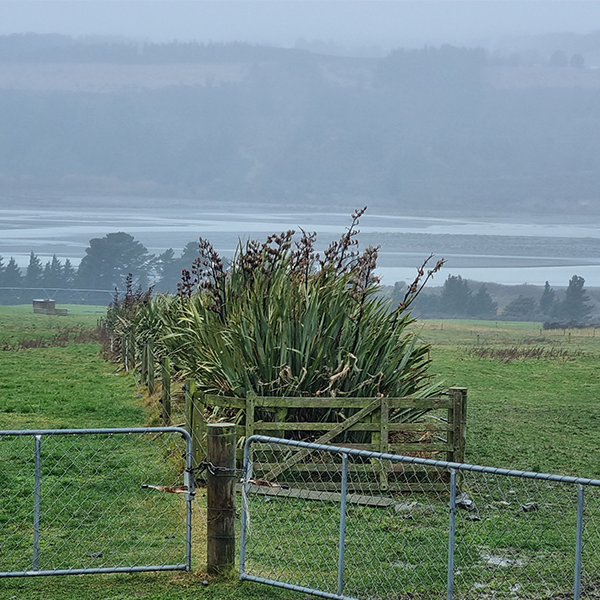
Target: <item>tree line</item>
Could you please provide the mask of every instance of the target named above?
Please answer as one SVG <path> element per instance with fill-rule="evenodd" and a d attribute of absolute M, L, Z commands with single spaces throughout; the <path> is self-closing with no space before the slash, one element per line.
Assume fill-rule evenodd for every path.
<path fill-rule="evenodd" d="M 62 290 L 61 299 L 80 298 L 63 292 L 68 290 L 93 291 L 103 291 L 104 295 L 90 295 L 91 302 L 108 302 L 109 298 L 104 292 L 124 291 L 131 275 L 130 285 L 145 289 L 152 286 L 159 292 L 175 292 L 183 269 L 189 269 L 193 261 L 198 255 L 198 242 L 189 242 L 178 256 L 171 247 L 157 256 L 150 253 L 146 247 L 129 234 L 122 231 L 91 239 L 80 264 L 76 268 L 69 259 L 62 261 L 55 255 L 45 263 L 32 251 L 26 268 L 21 270 L 13 256 L 8 260 L 0 256 L 0 303 L 28 302 L 45 289 L 48 293 Z"/>
<path fill-rule="evenodd" d="M 185 42 L 175 41 L 164 43 L 134 40 L 125 40 L 108 36 L 91 36 L 75 38 L 68 35 L 24 33 L 0 36 L 0 62 L 39 63 L 62 63 L 155 64 L 271 60 L 305 57 L 310 54 L 325 56 L 353 56 L 332 41 L 326 42 L 298 40 L 294 48 L 275 47 L 241 42 L 217 43 Z M 501 66 L 542 65 L 561 67 L 583 68 L 586 63 L 582 53 L 594 53 L 600 49 L 600 30 L 587 35 L 568 36 L 561 39 L 559 35 L 544 42 L 538 38 L 538 43 L 544 47 L 542 52 L 526 47 L 505 49 L 493 54 L 480 50 L 481 57 L 488 64 Z M 363 57 L 381 57 L 385 54 L 379 47 L 369 47 Z M 396 49 L 390 53 L 413 53 L 416 57 L 422 50 Z M 464 48 L 455 48 L 451 51 L 463 52 Z M 424 47 L 426 52 L 430 52 L 433 48 Z"/>
<path fill-rule="evenodd" d="M 199 255 L 199 242 L 187 242 L 179 255 L 171 248 L 158 255 L 151 254 L 144 245 L 128 233 L 116 232 L 91 240 L 79 265 L 76 269 L 68 258 L 63 262 L 55 256 L 44 264 L 35 253 L 31 252 L 28 266 L 23 272 L 12 257 L 7 262 L 0 256 L 0 287 L 31 292 L 19 294 L 20 301 L 27 301 L 39 294 L 36 290 L 44 287 L 47 291 L 62 290 L 83 290 L 124 291 L 131 286 L 142 289 L 152 288 L 161 293 L 175 293 L 182 280 L 182 271 L 190 269 Z M 422 318 L 460 318 L 544 321 L 550 325 L 589 323 L 592 310 L 589 297 L 584 287 L 585 278 L 575 275 L 571 278 L 564 294 L 560 298 L 547 281 L 539 299 L 522 295 L 508 303 L 499 314 L 498 305 L 483 283 L 473 290 L 469 281 L 458 275 L 449 275 L 439 291 L 421 292 L 410 307 Z M 406 282 L 397 282 L 389 294 L 393 305 L 401 303 L 406 293 Z M 14 295 L 0 288 L 0 303 L 13 303 Z"/>
<path fill-rule="evenodd" d="M 240 42 L 218 43 L 200 43 L 196 41 L 184 42 L 175 41 L 166 43 L 114 40 L 107 36 L 96 36 L 85 38 L 74 38 L 68 35 L 27 33 L 0 36 L 0 62 L 37 63 L 79 63 L 148 64 L 191 63 L 220 62 L 246 60 L 269 60 L 308 55 L 306 50 L 271 47 Z"/>
<path fill-rule="evenodd" d="M 589 296 L 584 288 L 585 278 L 573 274 L 564 293 L 560 298 L 547 280 L 540 298 L 536 299 L 530 296 L 520 295 L 509 303 L 499 312 L 497 303 L 487 290 L 485 284 L 479 286 L 474 293 L 468 281 L 460 276 L 449 275 L 439 293 L 423 293 L 415 300 L 414 309 L 422 318 L 455 318 L 498 319 L 514 321 L 544 321 L 547 327 L 557 327 L 565 325 L 584 325 L 590 323 L 592 307 Z M 395 285 L 393 296 L 399 296 L 404 283 L 400 282 Z"/>

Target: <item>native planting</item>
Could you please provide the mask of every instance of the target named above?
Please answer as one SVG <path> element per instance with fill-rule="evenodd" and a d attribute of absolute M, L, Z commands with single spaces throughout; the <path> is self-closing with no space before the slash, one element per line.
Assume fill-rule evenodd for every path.
<path fill-rule="evenodd" d="M 135 340 L 140 364 L 142 344 L 151 343 L 156 357 L 168 357 L 177 377 L 195 379 L 199 389 L 207 393 L 236 397 L 249 395 L 325 397 L 346 396 L 431 396 L 440 390 L 440 382 L 429 374 L 429 346 L 421 341 L 411 328 L 410 306 L 428 280 L 441 268 L 443 260 L 427 269 L 427 261 L 418 269 L 417 276 L 398 305 L 392 306 L 378 295 L 379 281 L 375 274 L 378 248 L 358 249 L 357 227 L 364 209 L 355 212 L 345 233 L 319 254 L 315 249 L 316 235 L 302 231 L 297 240 L 294 231 L 270 236 L 262 243 L 252 240 L 240 245 L 227 267 L 209 242 L 201 238 L 198 255 L 189 271 L 184 271 L 177 295 L 148 296 L 131 294 L 113 303 L 107 313 L 110 326 L 120 337 Z"/>

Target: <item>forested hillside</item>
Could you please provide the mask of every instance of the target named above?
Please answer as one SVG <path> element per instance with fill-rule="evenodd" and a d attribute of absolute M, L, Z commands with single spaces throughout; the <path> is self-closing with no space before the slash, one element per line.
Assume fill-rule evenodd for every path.
<path fill-rule="evenodd" d="M 82 43 L 60 36 L 5 36 L 0 41 L 0 181 L 8 191 L 49 189 L 94 192 L 166 193 L 211 198 L 301 202 L 305 199 L 368 198 L 392 209 L 422 208 L 485 211 L 597 212 L 600 171 L 600 71 L 588 68 L 577 56 L 553 55 L 545 62 L 525 63 L 520 59 L 500 61 L 480 49 L 445 47 L 393 51 L 383 59 L 322 56 L 304 51 L 241 45 Z"/>

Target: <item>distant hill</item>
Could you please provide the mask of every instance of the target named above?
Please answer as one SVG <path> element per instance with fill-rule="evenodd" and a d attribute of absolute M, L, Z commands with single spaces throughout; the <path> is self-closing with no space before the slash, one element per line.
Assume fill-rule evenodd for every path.
<path fill-rule="evenodd" d="M 155 44 L 49 35 L 0 36 L 0 182 L 8 191 L 51 190 L 62 192 L 126 193 L 303 203 L 344 198 L 345 203 L 374 203 L 401 211 L 416 207 L 432 211 L 595 214 L 600 213 L 600 70 L 590 69 L 567 53 L 533 60 L 525 50 L 517 58 L 492 56 L 480 49 L 445 46 L 415 50 L 399 49 L 382 58 L 352 58 L 242 44 Z"/>

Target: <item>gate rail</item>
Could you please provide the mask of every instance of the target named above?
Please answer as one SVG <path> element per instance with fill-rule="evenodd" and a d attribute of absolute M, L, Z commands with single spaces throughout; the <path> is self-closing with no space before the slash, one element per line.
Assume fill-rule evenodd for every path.
<path fill-rule="evenodd" d="M 12 549 L 16 555 L 26 552 L 25 540 L 13 542 L 21 533 L 24 521 L 10 521 L 16 498 L 2 498 L 7 492 L 6 487 L 0 490 L 0 525 L 0 535 L 3 539 L 3 551 L 0 559 L 0 578 L 32 576 L 179 570 L 189 571 L 191 567 L 192 534 L 192 504 L 195 496 L 192 457 L 192 440 L 187 430 L 177 427 L 144 427 L 138 428 L 70 429 L 8 430 L 0 431 L 0 444 L 11 438 L 31 437 L 35 438 L 33 489 L 33 509 L 24 508 L 24 513 L 33 517 L 31 569 L 23 570 L 5 570 L 1 568 L 9 558 Z M 138 500 L 137 513 L 133 507 L 129 509 L 126 501 L 119 505 L 117 501 L 123 496 L 131 493 L 134 480 L 124 483 L 119 481 L 119 469 L 130 476 L 127 464 L 148 466 L 146 470 L 141 471 L 145 477 L 169 476 L 166 470 L 160 471 L 168 458 L 177 459 L 177 449 L 161 447 L 161 456 L 151 455 L 133 447 L 114 446 L 120 453 L 120 458 L 111 458 L 106 442 L 95 447 L 88 445 L 81 448 L 69 448 L 75 452 L 84 450 L 91 456 L 84 470 L 68 452 L 62 453 L 59 447 L 54 446 L 48 451 L 57 455 L 58 460 L 42 461 L 42 439 L 63 436 L 104 436 L 108 439 L 117 436 L 132 436 L 177 434 L 182 436 L 185 442 L 185 450 L 182 457 L 185 464 L 183 468 L 184 485 L 176 487 L 154 486 L 146 481 L 136 488 L 165 488 L 161 491 L 176 491 L 184 496 L 186 504 L 185 511 L 185 540 L 184 561 L 180 564 L 136 564 L 72 568 L 40 569 L 41 538 L 44 532 L 43 523 L 45 512 L 42 508 L 44 497 L 42 489 L 45 478 L 42 472 L 43 467 L 49 472 L 47 479 L 57 475 L 53 471 L 62 458 L 70 463 L 70 468 L 63 471 L 67 475 L 50 488 L 54 496 L 47 501 L 48 507 L 54 511 L 54 538 L 66 537 L 69 543 L 79 544 L 83 541 L 77 535 L 83 527 L 74 527 L 72 536 L 67 532 L 76 515 L 71 512 L 77 508 L 77 504 L 68 502 L 72 496 L 85 489 L 86 477 L 93 479 L 104 469 L 107 473 L 94 483 L 96 496 L 101 499 L 105 489 L 109 509 L 116 510 L 125 524 L 134 522 L 134 518 L 147 518 L 146 522 L 140 524 L 139 532 L 148 531 L 153 523 L 158 525 L 156 531 L 166 539 L 177 538 L 176 534 L 164 535 L 167 530 L 171 533 L 169 518 L 173 512 L 170 504 L 159 499 L 158 494 L 151 498 L 151 507 L 160 507 L 155 515 L 147 514 L 143 507 L 148 496 Z M 84 542 L 89 543 L 104 533 L 95 529 L 94 518 L 102 518 L 104 513 L 99 512 L 94 500 L 82 494 L 81 499 L 87 504 L 78 518 L 88 519 L 91 532 Z M 132 535 L 130 540 L 119 541 L 122 547 L 143 547 L 143 542 L 137 543 L 138 537 Z M 0 473 L 8 481 L 28 476 L 18 469 L 18 473 Z M 89 552 L 84 562 L 92 562 L 103 557 L 103 552 Z M 20 454 L 12 457 L 15 464 L 18 460 L 27 462 L 31 460 Z M 69 471 L 78 467 L 80 471 L 69 482 Z M 97 464 L 106 458 L 105 449 L 111 463 Z M 148 540 L 147 545 L 156 545 L 155 540 Z M 155 558 L 162 548 L 150 554 Z M 125 485 L 125 491 L 116 489 L 120 485 Z M 79 553 L 90 550 L 78 547 Z M 75 560 L 81 560 L 82 554 L 78 554 Z M 153 460 L 153 464 L 148 464 L 148 458 Z M 8 472 L 8 465 L 1 470 Z M 64 504 L 59 504 L 65 495 Z M 136 455 L 127 454 L 132 450 Z M 106 540 L 111 541 L 107 533 Z"/>
<path fill-rule="evenodd" d="M 419 458 L 256 435 L 247 440 L 244 449 L 240 578 L 327 598 L 342 599 L 402 597 L 439 597 L 444 591 L 448 600 L 456 593 L 463 597 L 479 596 L 490 588 L 496 597 L 514 597 L 531 589 L 547 591 L 543 598 L 565 598 L 557 590 L 564 585 L 566 565 L 573 569 L 572 586 L 568 592 L 576 600 L 600 592 L 600 581 L 593 581 L 600 572 L 600 494 L 592 493 L 584 511 L 584 492 L 599 491 L 600 480 L 573 477 Z M 434 478 L 435 469 L 450 472 L 444 493 L 432 494 L 424 484 L 421 494 L 394 494 L 376 487 L 356 495 L 349 491 L 349 459 L 363 468 L 405 476 L 412 465 L 429 467 Z M 337 485 L 337 492 L 326 492 L 314 479 L 280 487 L 276 481 L 260 480 L 273 456 L 292 457 L 294 452 L 312 452 L 322 460 L 321 477 Z M 589 581 L 582 585 L 582 556 L 584 549 L 584 513 L 587 521 L 586 547 Z M 367 529 L 367 521 L 400 531 L 387 539 L 380 529 Z M 447 560 L 436 568 L 421 564 L 444 553 Z M 371 566 L 376 560 L 387 561 L 385 574 Z M 306 509 L 298 505 L 307 501 L 320 501 L 322 505 Z M 332 522 L 331 505 L 338 504 L 337 523 Z M 279 535 L 277 527 L 285 527 L 288 521 L 294 529 Z M 423 559 L 409 560 L 423 549 L 418 544 L 426 546 Z M 567 486 L 576 486 L 576 499 L 570 495 Z M 355 563 L 347 567 L 349 552 Z M 337 536 L 337 553 L 332 547 Z"/>

